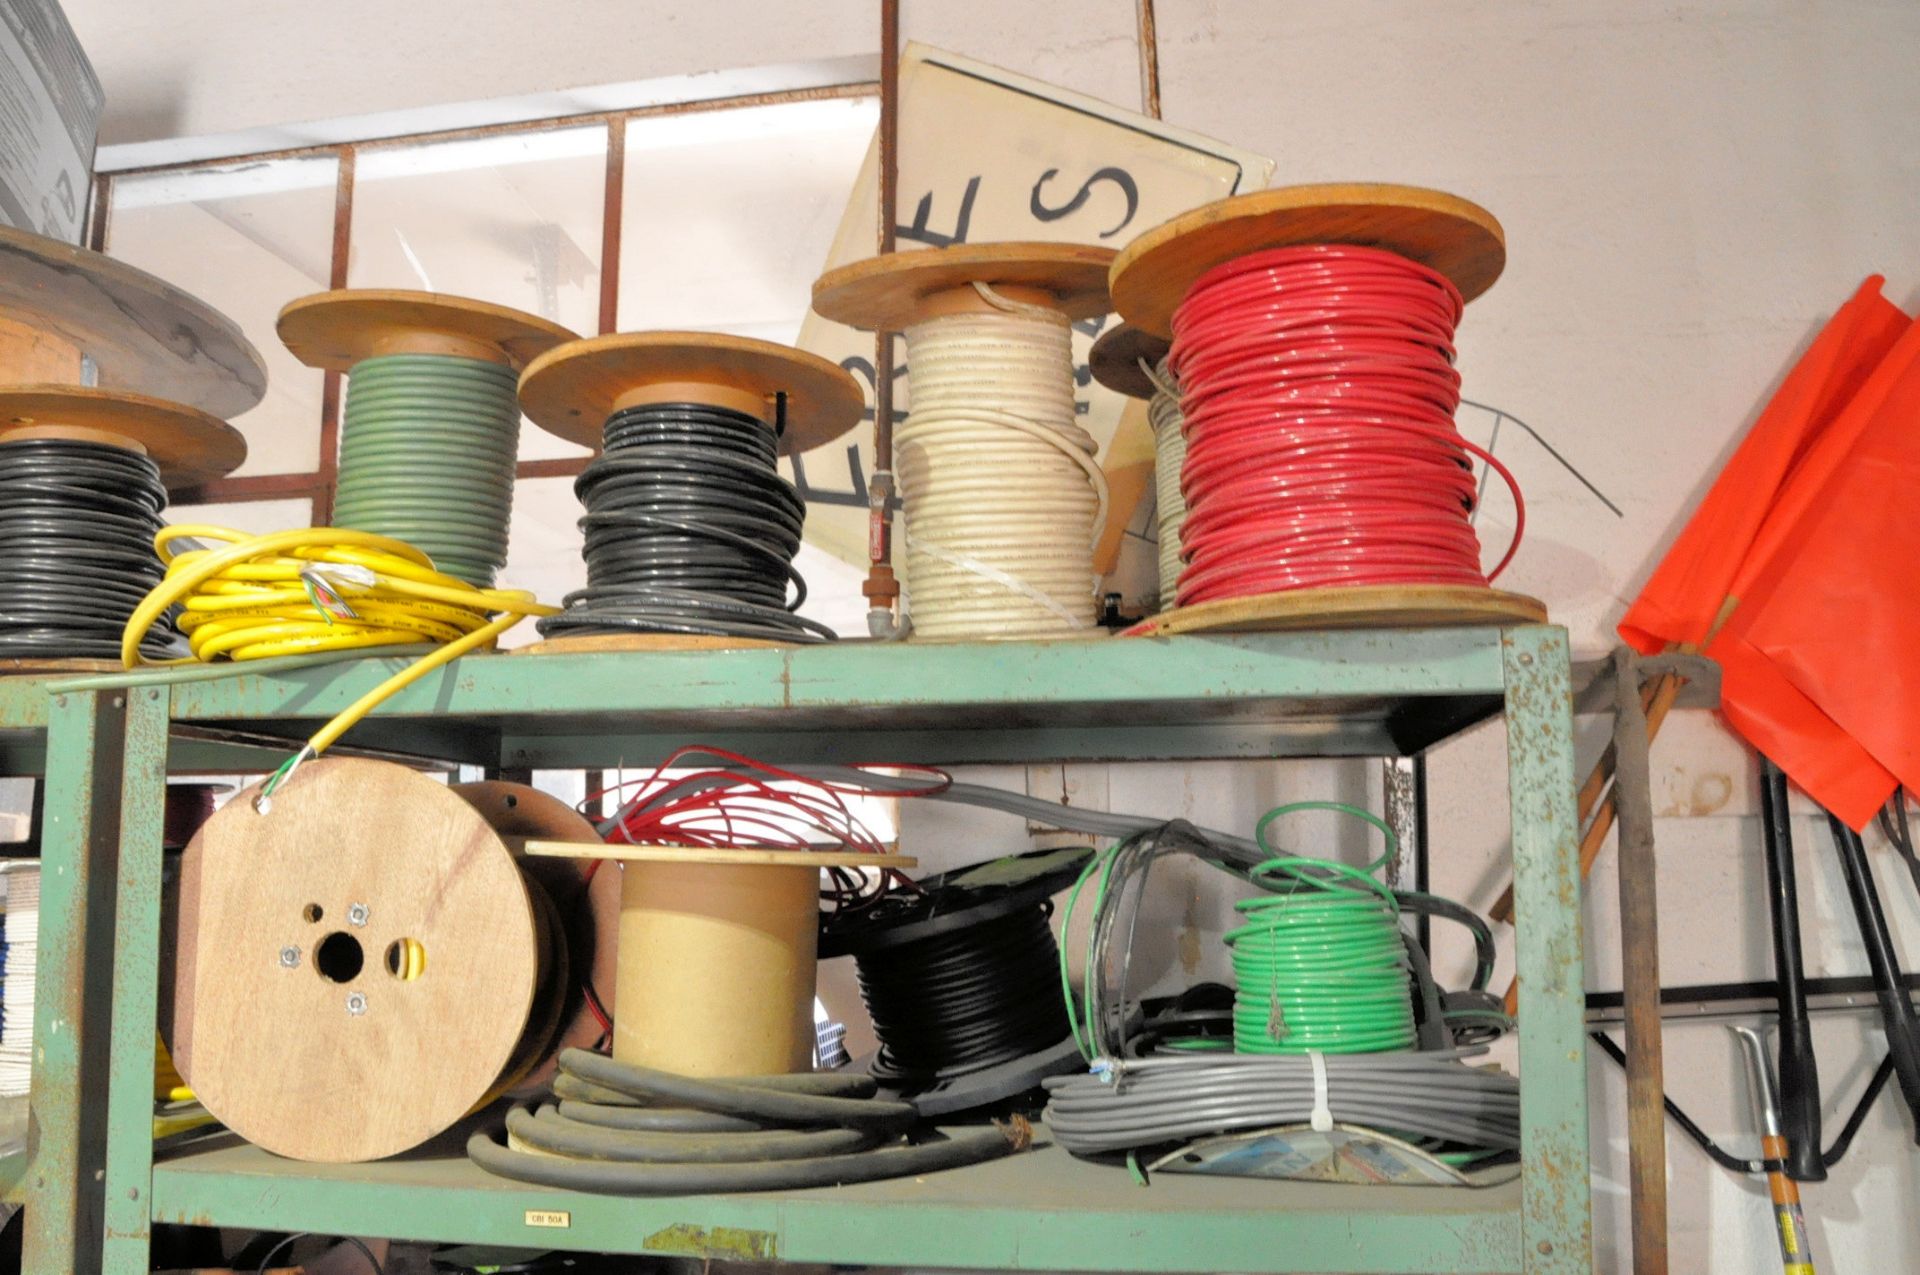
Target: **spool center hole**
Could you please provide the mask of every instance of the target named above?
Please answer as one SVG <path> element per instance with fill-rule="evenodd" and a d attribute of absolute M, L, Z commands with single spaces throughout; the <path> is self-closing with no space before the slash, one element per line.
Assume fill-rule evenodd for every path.
<path fill-rule="evenodd" d="M 314 967 L 321 977 L 335 983 L 347 983 L 357 977 L 364 965 L 364 952 L 360 942 L 346 931 L 335 931 L 321 940 L 314 950 L 313 957 Z"/>

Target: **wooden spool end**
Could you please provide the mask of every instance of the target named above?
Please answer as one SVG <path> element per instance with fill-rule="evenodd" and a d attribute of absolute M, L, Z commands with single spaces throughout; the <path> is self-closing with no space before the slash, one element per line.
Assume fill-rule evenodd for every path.
<path fill-rule="evenodd" d="M 183 854 L 177 897 L 172 995 L 162 1026 L 177 1067 L 210 1112 L 240 1135 L 276 1154 L 325 1163 L 372 1160 L 403 1152 L 447 1129 L 495 1089 L 524 1036 L 540 970 L 535 918 L 515 858 L 479 811 L 443 784 L 400 766 L 367 760 L 322 758 L 302 766 L 262 816 L 252 806 L 259 784 L 237 795 L 201 828 Z M 403 954 L 407 942 L 418 944 L 425 964 L 412 979 L 390 972 L 388 953 Z"/>
<path fill-rule="evenodd" d="M 1383 585 L 1306 589 L 1219 600 L 1174 609 L 1146 619 L 1127 631 L 1128 636 L 1167 636 L 1190 633 L 1226 633 L 1404 627 L 1499 626 L 1542 623 L 1548 619 L 1546 605 L 1537 599 L 1488 587 L 1427 585 Z"/>
<path fill-rule="evenodd" d="M 1010 300 L 1053 308 L 1072 321 L 1109 313 L 1108 273 L 1115 256 L 1113 249 L 1069 243 L 996 242 L 894 253 L 853 262 L 823 274 L 813 285 L 812 306 L 823 318 L 860 329 L 898 331 L 940 314 L 994 310 L 973 285 L 985 284 Z"/>
<path fill-rule="evenodd" d="M 590 871 L 594 860 L 528 856 L 523 849 L 514 853 L 523 871 L 537 880 L 557 909 L 560 933 L 576 987 L 560 989 L 552 1008 L 568 1010 L 534 1065 L 505 1092 L 510 1096 L 531 1097 L 544 1091 L 557 1070 L 557 1055 L 562 1048 L 593 1048 L 603 1033 L 578 987 L 592 988 L 610 1015 L 615 1007 L 621 883 L 617 870 Z M 560 799 L 525 785 L 496 781 L 452 785 L 450 789 L 480 813 L 511 850 L 519 839 L 544 839 L 599 843 L 593 824 Z"/>
<path fill-rule="evenodd" d="M 548 349 L 576 339 L 576 334 L 557 323 L 508 307 L 477 300 L 423 291 L 375 289 L 340 289 L 299 298 L 282 307 L 275 326 L 283 343 L 302 363 L 328 371 L 346 372 L 366 358 L 402 354 L 432 354 L 493 362 L 519 370 Z"/>
<path fill-rule="evenodd" d="M 619 1004 L 612 1055 L 622 1061 L 700 1077 L 765 1075 L 807 1070 L 813 1057 L 819 873 L 823 867 L 910 868 L 916 860 L 898 855 L 619 845 L 589 846 L 538 841 L 527 845 L 527 853 L 613 858 L 622 863 Z"/>
<path fill-rule="evenodd" d="M 1170 336 L 1172 315 L 1197 279 L 1220 264 L 1266 249 L 1314 244 L 1346 244 L 1390 250 L 1446 275 L 1469 301 L 1492 286 L 1505 265 L 1504 230 L 1490 212 L 1467 200 L 1437 190 L 1383 183 L 1337 183 L 1281 187 L 1232 197 L 1186 212 L 1138 236 L 1113 262 L 1110 279 L 1114 308 L 1128 323 L 1164 337 Z"/>
<path fill-rule="evenodd" d="M 1105 332 L 1094 342 L 1090 354 L 1090 366 L 1095 379 L 1108 388 L 1133 398 L 1145 400 L 1153 398 L 1160 389 L 1144 368 L 1157 368 L 1169 351 L 1171 341 L 1124 322 Z"/>
<path fill-rule="evenodd" d="M 93 359 L 100 387 L 181 403 L 222 418 L 241 414 L 261 402 L 268 376 L 262 356 L 231 319 L 189 293 L 122 261 L 35 234 L 0 225 L 0 384 L 48 383 L 79 385 L 81 356 Z"/>
<path fill-rule="evenodd" d="M 248 450 L 243 436 L 228 423 L 195 408 L 130 392 L 61 385 L 0 386 L 0 442 L 29 438 L 63 438 L 107 444 L 149 456 L 159 468 L 162 482 L 170 490 L 194 487 L 231 472 L 244 461 Z"/>
<path fill-rule="evenodd" d="M 786 394 L 785 430 L 778 443 L 782 455 L 807 452 L 845 434 L 859 421 L 865 400 L 859 385 L 848 372 L 822 357 L 777 343 L 721 334 L 679 331 L 612 334 L 573 341 L 537 357 L 521 376 L 519 391 L 523 412 L 536 424 L 563 439 L 599 450 L 606 421 L 616 410 L 645 403 L 694 402 L 748 413 L 773 424 L 775 395 Z"/>

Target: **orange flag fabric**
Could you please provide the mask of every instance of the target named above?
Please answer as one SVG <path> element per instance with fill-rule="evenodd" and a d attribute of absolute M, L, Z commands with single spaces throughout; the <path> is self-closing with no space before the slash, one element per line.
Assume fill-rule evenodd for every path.
<path fill-rule="evenodd" d="M 1722 666 L 1722 711 L 1731 726 L 1821 803 L 1858 829 L 1902 781 L 1920 778 L 1913 740 L 1920 727 L 1920 672 L 1909 689 L 1891 695 L 1884 675 L 1897 676 L 1900 652 L 1920 651 L 1920 544 L 1913 514 L 1896 497 L 1920 482 L 1920 326 L 1881 295 L 1882 278 L 1870 277 L 1821 332 L 1781 385 L 1623 618 L 1620 636 L 1644 653 L 1679 644 L 1702 645 Z"/>

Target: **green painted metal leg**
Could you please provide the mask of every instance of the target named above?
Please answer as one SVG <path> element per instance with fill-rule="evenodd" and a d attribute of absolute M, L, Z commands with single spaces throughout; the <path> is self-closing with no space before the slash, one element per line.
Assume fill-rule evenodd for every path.
<path fill-rule="evenodd" d="M 56 697 L 49 717 L 47 781 L 42 834 L 42 879 L 23 1267 L 27 1275 L 87 1275 L 100 1269 L 108 1109 L 97 1097 L 108 1068 L 114 918 L 125 714 L 107 694 L 70 694 Z"/>
<path fill-rule="evenodd" d="M 1536 626 L 1509 630 L 1503 637 L 1516 928 L 1522 1091 L 1522 1262 L 1526 1275 L 1587 1275 L 1592 1266 L 1582 940 L 1571 712 L 1570 662 L 1564 629 Z"/>
<path fill-rule="evenodd" d="M 164 687 L 127 689 L 125 743 L 119 801 L 118 905 L 114 930 L 114 958 L 102 1269 L 105 1275 L 140 1275 L 149 1270 L 154 1054 L 157 1014 L 166 766 L 168 749 L 168 701 Z"/>

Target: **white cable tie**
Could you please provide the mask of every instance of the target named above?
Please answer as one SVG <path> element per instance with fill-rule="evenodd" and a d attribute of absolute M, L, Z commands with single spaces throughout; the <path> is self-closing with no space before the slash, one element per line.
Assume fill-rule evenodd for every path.
<path fill-rule="evenodd" d="M 1315 1131 L 1323 1134 L 1334 1130 L 1334 1120 L 1329 1104 L 1328 1075 L 1324 1053 L 1317 1050 L 1308 1050 L 1307 1055 L 1313 1074 L 1314 1093 L 1313 1106 L 1309 1119 L 1310 1127 Z"/>
<path fill-rule="evenodd" d="M 1050 595 L 1033 587 L 1023 580 L 990 564 L 951 551 L 927 541 L 913 538 L 903 523 L 900 534 L 903 544 L 910 549 L 916 549 L 953 566 L 992 581 L 1025 597 L 1055 614 L 1072 629 L 1084 629 L 1092 627 L 1089 623 Z"/>

